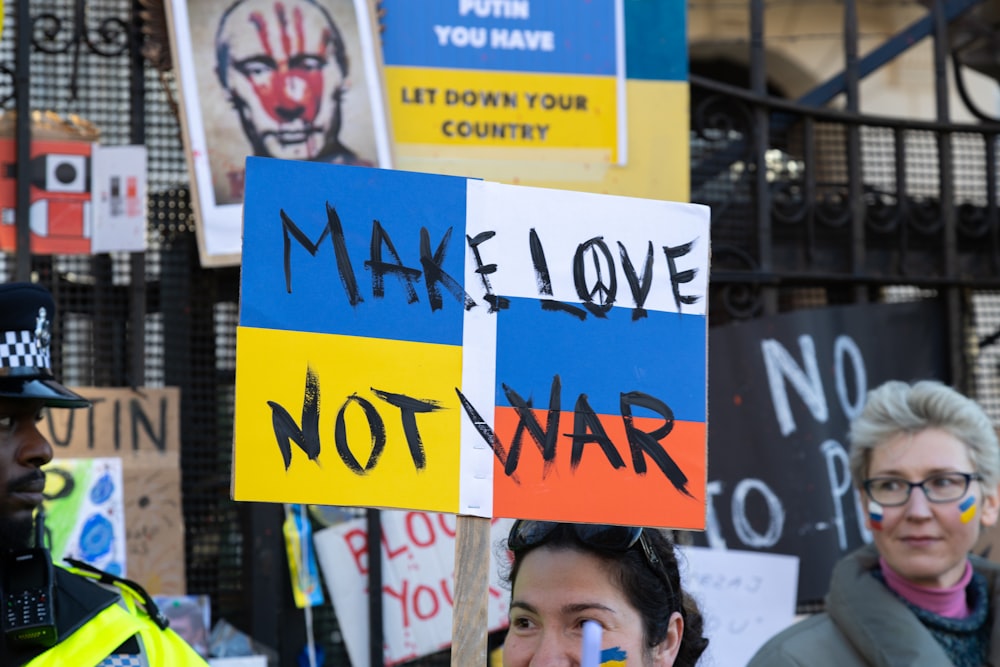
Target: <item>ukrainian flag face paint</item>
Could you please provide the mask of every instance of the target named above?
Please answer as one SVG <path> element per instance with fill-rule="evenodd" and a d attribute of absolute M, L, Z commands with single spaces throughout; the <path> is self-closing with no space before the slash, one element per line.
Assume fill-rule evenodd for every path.
<path fill-rule="evenodd" d="M 968 523 L 973 520 L 976 514 L 976 501 L 974 495 L 970 495 L 960 503 L 958 507 L 960 512 L 960 520 L 964 523 Z"/>
<path fill-rule="evenodd" d="M 883 510 L 882 506 L 877 502 L 870 500 L 868 504 L 869 524 L 871 530 L 882 530 Z"/>
<path fill-rule="evenodd" d="M 670 663 L 661 659 L 668 651 L 665 643 L 649 650 L 645 645 L 643 616 L 631 603 L 603 558 L 571 548 L 553 548 L 543 545 L 524 554 L 512 588 L 509 615 L 510 624 L 503 651 L 503 667 L 530 667 L 541 664 L 578 665 L 582 667 L 638 667 L 646 662 L 644 652 L 652 650 L 652 664 L 665 665 Z M 589 641 L 591 633 L 587 629 L 592 622 L 599 625 L 602 637 L 599 643 Z"/>
<path fill-rule="evenodd" d="M 619 647 L 613 647 L 602 650 L 600 658 L 600 667 L 625 667 L 627 660 L 627 652 Z"/>

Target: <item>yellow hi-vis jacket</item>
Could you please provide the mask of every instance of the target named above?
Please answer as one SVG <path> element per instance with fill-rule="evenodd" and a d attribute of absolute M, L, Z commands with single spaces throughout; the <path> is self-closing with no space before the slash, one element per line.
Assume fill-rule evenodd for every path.
<path fill-rule="evenodd" d="M 79 618 L 83 622 L 63 636 L 61 628 L 58 643 L 24 662 L 17 661 L 27 667 L 118 667 L 206 667 L 207 663 L 178 635 L 166 626 L 165 619 L 151 617 L 146 608 L 153 603 L 144 590 L 134 590 L 130 582 L 75 568 L 57 568 L 57 582 L 66 583 L 66 577 L 79 577 L 100 582 L 101 588 L 114 592 L 109 596 L 104 596 L 101 604 L 107 605 L 97 610 L 93 610 Z"/>

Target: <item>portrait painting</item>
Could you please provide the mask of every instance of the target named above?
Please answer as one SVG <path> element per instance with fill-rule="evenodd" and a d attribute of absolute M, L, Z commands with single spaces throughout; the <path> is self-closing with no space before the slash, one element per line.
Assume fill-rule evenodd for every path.
<path fill-rule="evenodd" d="M 207 267 L 239 264 L 246 157 L 253 156 L 366 166 L 391 167 L 391 155 L 381 79 L 380 50 L 372 0 L 171 0 L 168 12 L 181 107 L 181 117 L 201 261 Z"/>

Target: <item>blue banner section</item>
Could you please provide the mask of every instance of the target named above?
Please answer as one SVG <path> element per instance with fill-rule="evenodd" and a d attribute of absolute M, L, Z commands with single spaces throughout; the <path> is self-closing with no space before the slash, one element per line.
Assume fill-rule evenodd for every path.
<path fill-rule="evenodd" d="M 678 421 L 704 422 L 706 418 L 706 317 L 649 311 L 646 317 L 633 321 L 633 309 L 614 307 L 603 320 L 588 313 L 585 322 L 566 312 L 543 310 L 541 301 L 511 297 L 510 308 L 500 312 L 497 327 L 496 378 L 496 405 L 511 407 L 502 385 L 507 385 L 525 400 L 531 399 L 534 408 L 547 410 L 554 375 L 561 377 L 561 410 L 572 410 L 580 394 L 586 394 L 590 407 L 598 414 L 620 414 L 620 393 L 637 391 L 650 395 L 669 406 Z M 634 408 L 635 417 L 657 416 L 650 412 Z"/>
<path fill-rule="evenodd" d="M 419 0 L 384 0 L 383 58 L 386 65 L 522 72 L 601 75 L 614 76 L 616 72 L 615 34 L 615 0 Z M 687 43 L 680 43 L 685 53 Z"/>
<path fill-rule="evenodd" d="M 687 4 L 685 0 L 624 0 L 626 40 L 626 78 L 633 79 L 679 81 L 687 81 L 689 72 L 687 32 Z"/>
<path fill-rule="evenodd" d="M 466 178 L 252 157 L 247 159 L 241 282 L 240 326 L 461 345 L 463 325 Z"/>

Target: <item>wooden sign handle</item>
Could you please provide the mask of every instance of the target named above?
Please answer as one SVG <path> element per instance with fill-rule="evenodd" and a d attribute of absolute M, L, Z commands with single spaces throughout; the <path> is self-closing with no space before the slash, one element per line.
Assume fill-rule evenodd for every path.
<path fill-rule="evenodd" d="M 490 572 L 490 519 L 458 515 L 456 528 L 455 559 L 455 577 L 451 661 L 451 667 L 464 667 L 487 664 L 487 651 L 488 619 L 487 615 Z"/>

